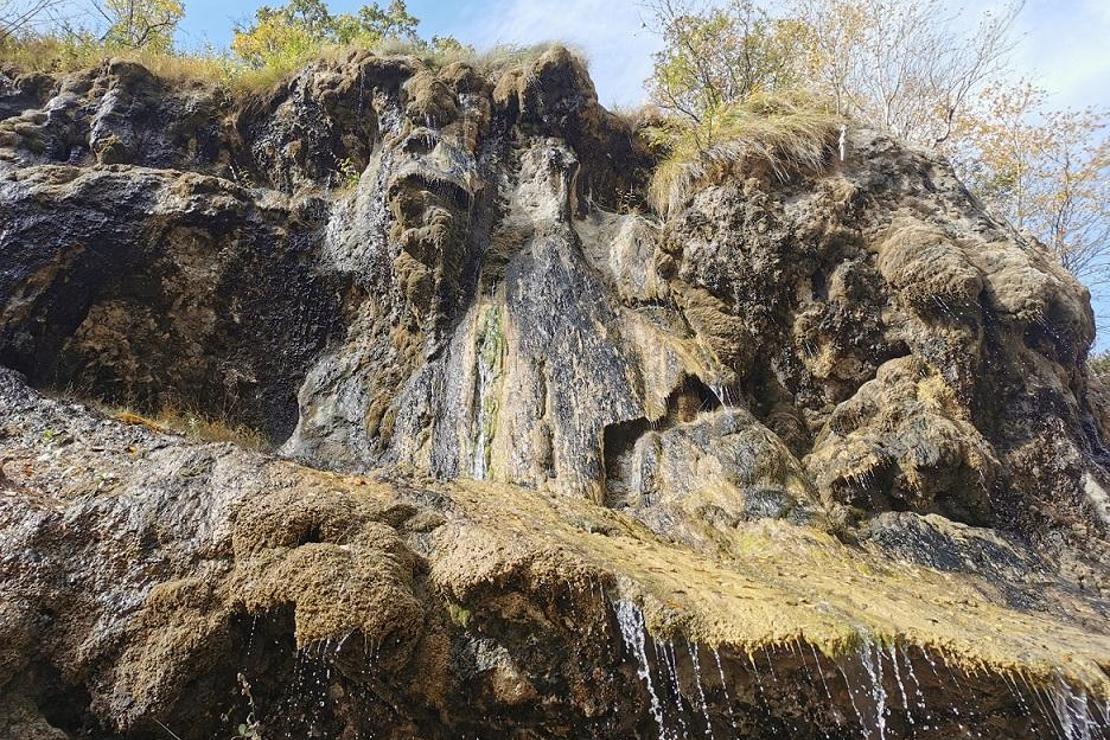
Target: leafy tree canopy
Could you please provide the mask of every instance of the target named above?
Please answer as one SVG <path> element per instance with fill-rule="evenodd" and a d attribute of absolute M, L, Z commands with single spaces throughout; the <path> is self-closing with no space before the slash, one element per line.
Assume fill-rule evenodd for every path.
<path fill-rule="evenodd" d="M 409 13 L 404 0 L 393 0 L 384 8 L 376 3 L 362 6 L 356 13 L 332 14 L 322 0 L 291 0 L 280 8 L 264 6 L 257 10 L 252 24 L 237 28 L 231 45 L 233 52 L 250 65 L 260 67 L 278 63 L 285 59 L 300 58 L 327 44 L 357 44 L 363 46 L 373 46 L 387 39 L 419 43 L 416 29 L 420 21 Z"/>

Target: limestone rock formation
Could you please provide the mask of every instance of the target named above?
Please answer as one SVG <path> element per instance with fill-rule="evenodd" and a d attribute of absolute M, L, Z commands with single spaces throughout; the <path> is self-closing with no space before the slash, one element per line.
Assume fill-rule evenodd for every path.
<path fill-rule="evenodd" d="M 582 63 L 556 46 L 514 67 L 490 69 L 360 53 L 310 66 L 265 93 L 236 98 L 205 84 L 172 84 L 119 59 L 77 74 L 0 76 L 0 372 L 0 735 L 15 737 L 819 737 L 1103 737 L 1108 731 L 1110 470 L 1104 393 L 1084 367 L 1094 332 L 1088 293 L 1039 246 L 992 219 L 939 158 L 850 125 L 843 159 L 831 141 L 823 167 L 801 171 L 753 166 L 699 187 L 660 215 L 643 198 L 654 160 L 635 127 L 601 107 Z M 142 419 L 170 407 L 256 429 L 274 445 L 270 454 L 188 441 Z"/>

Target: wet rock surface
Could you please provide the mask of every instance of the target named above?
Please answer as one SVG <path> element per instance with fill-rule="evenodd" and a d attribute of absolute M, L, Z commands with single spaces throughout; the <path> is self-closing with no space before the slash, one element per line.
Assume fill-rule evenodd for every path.
<path fill-rule="evenodd" d="M 119 60 L 62 78 L 5 74 L 0 93 L 0 421 L 0 734 L 15 737 L 615 737 L 1104 737 L 1109 689 L 1106 404 L 1083 364 L 1094 333 L 1088 294 L 1039 247 L 992 220 L 938 159 L 850 126 L 846 158 L 784 178 L 762 170 L 700 188 L 662 220 L 641 201 L 652 157 L 630 125 L 601 108 L 581 62 L 558 47 L 499 72 L 363 54 L 313 65 L 264 94 L 237 99 L 206 85 L 173 85 Z M 185 440 L 161 429 L 107 418 L 76 399 L 130 407 L 145 414 L 178 407 L 255 428 L 275 446 L 273 456 Z"/>

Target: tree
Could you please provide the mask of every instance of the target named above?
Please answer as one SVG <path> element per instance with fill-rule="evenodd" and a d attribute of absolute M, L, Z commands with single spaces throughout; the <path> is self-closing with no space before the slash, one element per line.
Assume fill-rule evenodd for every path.
<path fill-rule="evenodd" d="M 733 0 L 726 6 L 699 11 L 687 0 L 653 0 L 648 6 L 654 26 L 664 39 L 664 49 L 655 55 L 653 73 L 649 86 L 654 101 L 664 109 L 678 113 L 698 123 L 724 105 L 740 101 L 757 92 L 766 92 L 797 85 L 796 66 L 792 57 L 797 44 L 798 25 L 791 21 L 775 20 L 750 0 Z"/>
<path fill-rule="evenodd" d="M 94 6 L 109 26 L 102 39 L 109 46 L 152 50 L 164 52 L 171 50 L 173 43 L 173 35 L 178 23 L 184 14 L 184 8 L 180 0 L 103 0 L 103 2 Z"/>
<path fill-rule="evenodd" d="M 368 37 L 372 40 L 397 39 L 413 42 L 418 40 L 416 29 L 419 24 L 419 19 L 408 13 L 404 0 L 391 0 L 389 6 L 384 10 L 376 4 L 365 5 L 360 8 L 357 15 L 360 33 Z"/>
<path fill-rule="evenodd" d="M 740 101 L 752 94 L 804 86 L 814 97 L 831 100 L 837 113 L 847 114 L 911 142 L 935 146 L 949 140 L 953 126 L 975 91 L 1001 74 L 1014 41 L 1009 32 L 1022 5 L 1016 0 L 997 13 L 986 12 L 972 33 L 962 34 L 954 29 L 962 17 L 946 10 L 945 0 L 793 0 L 786 15 L 775 18 L 750 0 L 732 0 L 727 5 L 698 10 L 687 0 L 652 0 L 648 7 L 665 48 L 657 54 L 650 87 L 658 105 L 698 121 L 705 110 Z"/>
<path fill-rule="evenodd" d="M 649 89 L 658 105 L 678 115 L 661 128 L 667 151 L 697 151 L 687 159 L 705 160 L 721 139 L 733 135 L 715 123 L 766 92 L 807 97 L 845 116 L 913 143 L 938 148 L 952 158 L 961 177 L 994 213 L 1047 244 L 1065 268 L 1096 289 L 1110 282 L 1110 147 L 1105 132 L 1105 111 L 1048 111 L 1044 92 L 1030 85 L 1001 85 L 1014 42 L 1011 30 L 1022 0 L 1012 0 L 999 11 L 985 13 L 970 32 L 959 32 L 960 12 L 949 12 L 947 0 L 790 0 L 785 15 L 775 18 L 749 0 L 733 0 L 725 6 L 695 7 L 692 0 L 652 0 L 648 7 L 665 47 L 657 55 Z"/>
<path fill-rule="evenodd" d="M 250 66 L 263 67 L 287 60 L 294 61 L 304 58 L 320 46 L 320 38 L 313 32 L 311 24 L 298 22 L 287 14 L 264 6 L 257 11 L 254 24 L 248 27 L 236 29 L 231 45 L 232 51 Z"/>
<path fill-rule="evenodd" d="M 277 9 L 265 5 L 256 11 L 255 20 L 250 26 L 237 28 L 231 45 L 234 52 L 250 65 L 258 67 L 300 60 L 327 44 L 346 44 L 357 43 L 363 46 L 373 46 L 386 39 L 417 40 L 416 29 L 420 21 L 408 12 L 404 0 L 392 0 L 385 9 L 376 4 L 362 6 L 355 14 L 332 14 L 322 0 L 290 0 L 289 4 Z"/>
<path fill-rule="evenodd" d="M 63 0 L 0 0 L 0 42 L 24 32 L 31 28 L 44 17 L 49 17 L 51 10 L 62 4 Z"/>
<path fill-rule="evenodd" d="M 1105 137 L 1106 113 L 1093 110 L 1047 110 L 1045 91 L 1027 83 L 993 86 L 981 96 L 982 103 L 964 116 L 955 128 L 957 144 L 952 158 L 964 182 L 983 199 L 991 211 L 1009 221 L 1015 228 L 1032 234 L 1052 250 L 1063 266 L 1096 290 L 1110 282 L 1110 141 Z"/>
<path fill-rule="evenodd" d="M 975 91 L 1003 74 L 1014 40 L 1010 32 L 1022 5 L 1020 0 L 1013 0 L 998 12 L 985 12 L 971 33 L 960 33 L 955 28 L 967 22 L 959 11 L 950 11 L 945 0 L 794 0 L 792 12 L 808 31 L 799 37 L 806 49 L 799 56 L 810 67 L 805 74 L 816 92 L 834 99 L 838 112 L 846 113 L 907 141 L 932 146 L 942 145 L 950 139 L 954 125 Z"/>

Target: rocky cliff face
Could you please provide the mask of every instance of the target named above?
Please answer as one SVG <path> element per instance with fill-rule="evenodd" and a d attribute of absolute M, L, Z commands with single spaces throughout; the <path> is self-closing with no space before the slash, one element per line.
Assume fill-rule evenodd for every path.
<path fill-rule="evenodd" d="M 704 184 L 661 217 L 642 198 L 653 160 L 634 127 L 600 107 L 581 63 L 556 47 L 518 66 L 494 71 L 361 54 L 313 65 L 266 94 L 235 100 L 206 85 L 170 83 L 121 60 L 69 77 L 0 76 L 0 364 L 0 572 L 0 736 L 33 737 L 719 737 L 1102 737 L 1108 729 L 1110 638 L 1106 621 L 1110 497 L 1105 412 L 1083 364 L 1094 333 L 1088 294 L 1038 247 L 990 218 L 938 159 L 849 125 L 842 150 L 832 130 L 823 167 L 799 172 L 741 162 L 742 175 Z M 85 408 L 92 401 L 149 412 L 182 407 L 257 429 L 275 445 L 273 455 L 195 442 Z"/>

